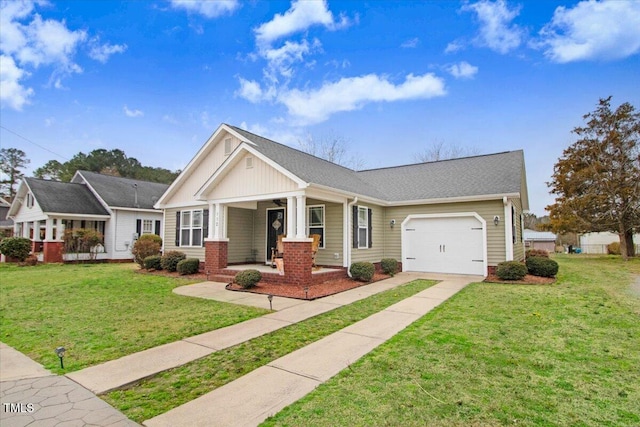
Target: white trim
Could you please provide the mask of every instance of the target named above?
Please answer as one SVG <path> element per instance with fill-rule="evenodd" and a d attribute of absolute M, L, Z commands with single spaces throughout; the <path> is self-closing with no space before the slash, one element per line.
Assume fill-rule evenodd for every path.
<path fill-rule="evenodd" d="M 112 215 L 105 215 L 83 214 L 57 213 L 56 212 L 44 212 L 44 214 L 50 217 L 56 217 L 62 219 L 72 219 L 72 218 L 76 219 L 97 220 L 110 219 Z"/>
<path fill-rule="evenodd" d="M 323 232 L 322 237 L 322 246 L 319 246 L 318 249 L 326 249 L 326 208 L 325 204 L 315 204 L 313 205 L 307 205 L 306 208 L 307 223 L 306 226 L 306 235 L 310 237 L 311 235 L 310 228 L 322 228 Z M 310 226 L 310 220 L 311 217 L 310 212 L 310 208 L 316 208 L 321 206 L 322 210 L 322 218 L 323 216 L 322 226 Z"/>
<path fill-rule="evenodd" d="M 282 206 L 283 207 L 267 208 L 265 210 L 265 238 L 263 246 L 266 250 L 265 255 L 265 264 L 269 264 L 271 261 L 270 257 L 271 255 L 267 247 L 269 235 L 269 227 L 270 225 L 268 221 L 269 217 L 269 211 L 274 210 L 284 210 L 283 219 L 286 223 L 282 225 L 286 233 L 287 227 L 287 222 L 286 224 L 287 215 L 287 211 L 286 207 Z"/>
<path fill-rule="evenodd" d="M 202 243 L 205 237 L 204 234 L 204 209 L 195 209 L 193 210 L 184 210 L 180 211 L 180 227 L 178 231 L 179 233 L 179 248 L 195 248 L 202 247 Z M 200 227 L 195 228 L 192 226 L 193 222 L 193 212 L 201 212 L 201 222 Z M 193 236 L 192 231 L 200 229 L 201 244 L 193 245 L 192 238 Z M 189 230 L 189 245 L 183 245 L 182 234 L 182 230 Z M 190 218 L 190 223 L 188 228 L 184 227 L 184 214 L 189 212 Z"/>
<path fill-rule="evenodd" d="M 504 219 L 503 224 L 505 232 L 505 261 L 512 261 L 514 258 L 514 251 L 512 229 L 512 221 L 511 214 L 512 200 L 505 198 L 503 199 L 504 209 Z"/>
<path fill-rule="evenodd" d="M 154 209 L 136 208 L 120 207 L 116 206 L 112 206 L 110 210 L 118 210 L 135 212 L 148 213 L 160 213 L 162 209 Z"/>
<path fill-rule="evenodd" d="M 358 245 L 357 249 L 369 249 L 369 242 L 370 238 L 369 233 L 369 207 L 364 205 L 357 205 L 358 211 L 357 209 L 358 215 L 357 213 L 358 223 Z M 360 209 L 364 209 L 365 213 L 366 223 L 366 227 L 361 227 L 360 221 Z M 361 246 L 360 231 L 361 228 L 365 228 L 367 237 L 365 240 L 364 246 Z"/>
<path fill-rule="evenodd" d="M 219 203 L 228 204 L 250 202 L 268 201 L 272 200 L 298 196 L 305 195 L 304 191 L 297 190 L 292 192 L 285 192 L 264 194 L 258 195 L 237 197 L 229 198 L 211 199 L 212 202 Z M 197 205 L 200 206 L 204 204 L 201 200 Z M 183 205 L 179 205 L 174 207 L 179 207 Z"/>
<path fill-rule="evenodd" d="M 401 258 L 403 271 L 406 271 L 405 255 L 407 251 L 406 244 L 405 231 L 404 229 L 408 221 L 415 219 L 444 218 L 467 217 L 474 217 L 482 224 L 483 234 L 483 269 L 485 278 L 488 274 L 488 259 L 487 236 L 487 224 L 483 217 L 481 217 L 477 212 L 463 212 L 459 213 L 448 213 L 426 214 L 415 214 L 409 215 L 401 222 Z"/>

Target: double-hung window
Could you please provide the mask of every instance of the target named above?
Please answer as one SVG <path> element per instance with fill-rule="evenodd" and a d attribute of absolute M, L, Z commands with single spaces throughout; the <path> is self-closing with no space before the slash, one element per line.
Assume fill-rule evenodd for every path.
<path fill-rule="evenodd" d="M 142 223 L 142 234 L 153 234 L 154 232 L 154 221 L 152 220 L 143 220 Z"/>
<path fill-rule="evenodd" d="M 321 236 L 320 241 L 319 248 L 324 249 L 325 247 L 325 205 L 312 205 L 307 207 L 308 229 L 308 235 L 317 234 Z"/>
<path fill-rule="evenodd" d="M 369 248 L 373 248 L 372 235 L 372 209 L 362 206 L 353 206 L 353 228 L 352 232 L 353 240 L 353 248 L 360 249 Z"/>
<path fill-rule="evenodd" d="M 179 246 L 202 246 L 203 232 L 203 210 L 194 210 L 192 211 L 182 211 L 180 221 L 180 237 Z"/>

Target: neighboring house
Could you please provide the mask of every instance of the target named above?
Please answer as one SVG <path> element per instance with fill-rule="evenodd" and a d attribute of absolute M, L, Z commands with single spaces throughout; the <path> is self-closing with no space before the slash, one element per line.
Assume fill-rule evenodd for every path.
<path fill-rule="evenodd" d="M 607 246 L 611 243 L 618 242 L 619 244 L 620 240 L 619 235 L 611 232 L 592 232 L 590 233 L 580 234 L 578 238 L 581 252 L 587 254 L 607 254 L 608 252 Z M 636 248 L 636 254 L 640 249 L 640 233 L 635 233 L 633 237 L 634 244 Z"/>
<path fill-rule="evenodd" d="M 402 270 L 484 275 L 501 261 L 524 259 L 522 211 L 529 209 L 523 151 L 518 151 L 357 172 L 224 123 L 210 137 L 155 206 L 165 212 L 164 249 L 181 251 L 204 262 L 204 269 L 211 273 L 222 273 L 228 265 L 252 262 L 268 263 L 278 235 L 284 233 L 284 283 L 309 283 L 312 274 L 310 234 L 321 234 L 321 241 L 316 263 L 323 266 L 345 268 L 357 261 L 379 262 L 384 258 L 394 258 L 402 262 Z"/>
<path fill-rule="evenodd" d="M 524 235 L 525 247 L 527 250 L 532 249 L 538 249 L 545 250 L 550 253 L 555 252 L 556 242 L 557 237 L 554 233 L 550 232 L 542 232 L 528 229 L 524 229 Z"/>
<path fill-rule="evenodd" d="M 30 178 L 24 178 L 20 184 L 16 197 L 8 213 L 14 222 L 14 235 L 30 238 L 34 242 L 33 247 L 43 262 L 59 262 L 65 259 L 75 259 L 76 254 L 66 253 L 63 240 L 65 230 L 85 228 L 95 229 L 104 235 L 101 247 L 97 248 L 97 259 L 124 260 L 131 259 L 131 246 L 140 234 L 162 234 L 162 212 L 152 208 L 169 185 L 105 175 L 84 171 L 77 171 L 70 183 Z M 84 259 L 89 255 L 83 254 Z"/>
<path fill-rule="evenodd" d="M 9 209 L 11 204 L 4 199 L 0 197 L 0 238 L 5 237 L 9 237 L 13 235 L 13 221 L 7 217 Z"/>

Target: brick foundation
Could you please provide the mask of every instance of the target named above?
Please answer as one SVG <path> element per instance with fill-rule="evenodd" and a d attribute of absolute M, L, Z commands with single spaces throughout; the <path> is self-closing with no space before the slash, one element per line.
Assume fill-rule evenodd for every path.
<path fill-rule="evenodd" d="M 43 242 L 43 263 L 63 263 L 63 256 L 64 242 Z"/>
<path fill-rule="evenodd" d="M 312 283 L 312 260 L 311 241 L 289 241 L 283 240 L 283 250 L 284 272 L 283 281 L 288 284 L 303 285 Z"/>
<path fill-rule="evenodd" d="M 205 241 L 205 252 L 204 271 L 216 272 L 227 267 L 228 261 L 227 251 L 228 251 L 228 241 Z"/>

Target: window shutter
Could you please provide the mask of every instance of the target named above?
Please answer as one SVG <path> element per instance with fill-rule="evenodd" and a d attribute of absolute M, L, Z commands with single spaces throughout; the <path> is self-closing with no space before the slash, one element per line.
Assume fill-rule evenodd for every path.
<path fill-rule="evenodd" d="M 155 222 L 154 229 L 155 234 L 159 236 L 161 235 L 161 222 L 160 220 L 156 220 Z"/>
<path fill-rule="evenodd" d="M 181 212 L 177 210 L 176 214 L 176 218 L 175 237 L 175 246 L 178 247 L 180 246 L 180 224 Z"/>
<path fill-rule="evenodd" d="M 368 240 L 369 238 L 368 244 L 368 248 L 372 248 L 372 209 L 368 209 Z"/>
<path fill-rule="evenodd" d="M 353 208 L 353 213 L 352 217 L 353 221 L 352 226 L 352 247 L 357 249 L 358 247 L 358 206 L 354 205 Z"/>
<path fill-rule="evenodd" d="M 202 219 L 203 217 L 203 231 L 202 242 L 202 246 L 204 246 L 205 240 L 208 236 L 209 222 L 209 211 L 208 209 L 204 209 Z"/>
<path fill-rule="evenodd" d="M 141 219 L 137 219 L 136 222 L 136 232 L 139 238 L 140 235 L 141 237 L 142 227 L 142 221 Z"/>

